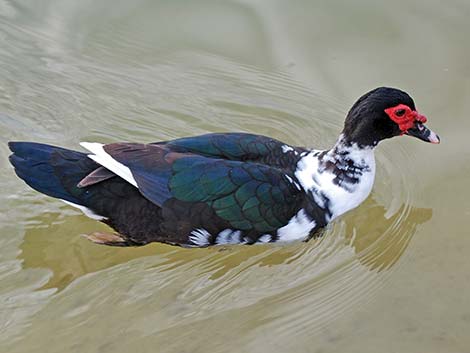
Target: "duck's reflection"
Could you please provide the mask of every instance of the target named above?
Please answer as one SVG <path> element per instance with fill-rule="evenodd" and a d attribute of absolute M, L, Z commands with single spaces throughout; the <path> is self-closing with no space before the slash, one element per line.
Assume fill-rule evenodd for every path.
<path fill-rule="evenodd" d="M 54 273 L 45 288 L 54 287 L 62 289 L 75 279 L 87 273 L 95 272 L 140 257 L 171 252 L 171 248 L 167 246 L 150 246 L 135 248 L 120 248 L 96 245 L 85 239 L 81 234 L 86 234 L 100 229 L 110 231 L 107 227 L 80 215 L 62 217 L 61 213 L 46 213 L 33 220 L 34 226 L 26 230 L 24 241 L 21 246 L 22 253 L 20 254 L 25 268 L 49 268 Z"/>
<path fill-rule="evenodd" d="M 386 269 L 393 265 L 401 256 L 415 233 L 418 226 L 432 218 L 432 209 L 428 208 L 420 208 L 402 204 L 399 209 L 389 217 L 385 217 L 388 211 L 382 205 L 377 203 L 373 198 L 369 198 L 361 207 L 361 209 L 347 215 L 343 220 L 346 225 L 346 240 L 353 246 L 359 260 L 364 265 L 373 270 L 381 270 Z"/>
<path fill-rule="evenodd" d="M 236 267 L 242 265 L 241 270 L 252 265 L 265 266 L 275 266 L 302 261 L 303 256 L 321 256 L 316 249 L 324 238 L 313 239 L 307 243 L 298 243 L 287 245 L 266 245 L 219 247 L 204 249 L 187 249 L 156 243 L 140 247 L 110 247 L 93 244 L 79 235 L 101 230 L 110 231 L 107 227 L 80 215 L 64 215 L 60 213 L 46 213 L 29 221 L 31 226 L 27 229 L 21 249 L 20 257 L 25 268 L 47 268 L 52 270 L 53 275 L 45 287 L 62 289 L 78 277 L 146 256 L 156 256 L 158 260 L 155 265 L 161 272 L 191 261 L 205 261 L 211 273 L 210 278 L 214 280 L 220 278 Z M 361 207 L 343 217 L 331 228 L 324 232 L 325 237 L 342 237 L 344 247 L 352 247 L 357 259 L 371 270 L 382 270 L 390 267 L 400 258 L 416 231 L 417 226 L 429 220 L 433 214 L 431 209 L 414 207 L 403 205 L 390 217 L 386 217 L 387 210 L 370 197 Z"/>

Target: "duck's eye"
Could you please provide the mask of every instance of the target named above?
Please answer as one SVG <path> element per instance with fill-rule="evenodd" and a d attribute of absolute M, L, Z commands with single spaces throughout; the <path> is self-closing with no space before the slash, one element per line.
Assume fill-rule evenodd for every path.
<path fill-rule="evenodd" d="M 399 109 L 395 111 L 395 115 L 398 117 L 402 117 L 405 113 L 406 112 L 405 109 Z"/>

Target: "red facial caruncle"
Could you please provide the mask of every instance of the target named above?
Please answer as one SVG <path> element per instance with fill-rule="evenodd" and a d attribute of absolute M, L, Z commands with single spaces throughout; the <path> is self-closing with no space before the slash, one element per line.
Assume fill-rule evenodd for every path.
<path fill-rule="evenodd" d="M 414 111 L 405 104 L 400 104 L 390 108 L 385 109 L 385 111 L 390 118 L 392 120 L 397 123 L 399 127 L 402 132 L 402 134 L 406 133 L 408 129 L 415 127 L 415 123 L 418 122 L 422 123 L 426 123 L 427 119 L 425 116 L 420 114 L 416 111 Z"/>

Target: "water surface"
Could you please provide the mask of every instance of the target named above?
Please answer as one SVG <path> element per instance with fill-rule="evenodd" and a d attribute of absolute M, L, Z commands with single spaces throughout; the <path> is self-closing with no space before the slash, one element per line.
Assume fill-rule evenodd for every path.
<path fill-rule="evenodd" d="M 9 352 L 313 352 L 470 352 L 470 308 L 467 301 L 470 290 L 470 188 L 470 150 L 468 146 L 470 98 L 469 2 L 397 1 L 385 4 L 367 0 L 357 2 L 299 1 L 105 1 L 0 0 L 0 229 L 0 352 Z M 30 140 L 77 148 L 79 141 L 136 141 L 149 142 L 217 131 L 245 131 L 268 135 L 295 145 L 326 148 L 334 144 L 349 106 L 364 92 L 379 85 L 397 86 L 410 92 L 431 126 L 443 139 L 438 147 L 405 137 L 382 143 L 377 150 L 378 173 L 373 192 L 364 204 L 332 223 L 318 240 L 287 245 L 236 246 L 189 250 L 159 244 L 123 249 L 94 245 L 79 235 L 106 228 L 60 202 L 36 193 L 15 177 L 7 161 L 9 140 Z"/>

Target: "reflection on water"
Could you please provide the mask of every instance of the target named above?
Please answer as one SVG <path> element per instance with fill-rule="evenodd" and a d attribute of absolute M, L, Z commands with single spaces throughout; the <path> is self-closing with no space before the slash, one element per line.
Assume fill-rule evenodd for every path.
<path fill-rule="evenodd" d="M 386 218 L 387 210 L 381 205 L 372 202 L 369 198 L 363 206 L 362 212 L 355 213 L 353 217 L 349 216 L 345 217 L 346 227 L 346 239 L 350 241 L 355 251 L 360 262 L 370 269 L 378 271 L 387 269 L 397 261 L 404 252 L 412 237 L 416 232 L 418 225 L 422 224 L 431 219 L 432 215 L 432 209 L 428 208 L 420 208 L 407 205 L 402 205 L 397 212 L 391 216 Z"/>
<path fill-rule="evenodd" d="M 66 287 L 77 278 L 83 277 L 57 296 L 52 302 L 59 318 L 49 317 L 44 311 L 36 320 L 48 320 L 48 326 L 37 326 L 37 331 L 27 335 L 28 341 L 40 340 L 60 327 L 62 314 L 69 322 L 69 326 L 94 336 L 94 332 L 116 337 L 116 333 L 107 329 L 107 322 L 125 320 L 131 329 L 145 333 L 137 335 L 146 347 L 156 340 L 173 345 L 166 337 L 182 331 L 182 338 L 194 342 L 196 332 L 190 327 L 211 325 L 215 321 L 227 329 L 236 330 L 240 335 L 262 330 L 274 331 L 278 337 L 312 333 L 351 310 L 358 302 L 366 300 L 383 284 L 383 277 L 377 276 L 378 272 L 390 267 L 402 254 L 418 226 L 430 218 L 432 211 L 403 205 L 390 217 L 386 219 L 386 209 L 371 198 L 365 203 L 363 212 L 352 213 L 328 229 L 322 238 L 286 246 L 272 245 L 216 247 L 208 249 L 185 249 L 156 244 L 138 248 L 118 249 L 96 245 L 80 237 L 75 230 L 79 221 L 81 230 L 96 230 L 97 223 L 80 216 L 68 216 L 57 222 L 58 214 L 47 214 L 30 222 L 36 224 L 33 230 L 27 230 L 21 249 L 24 269 L 42 267 L 51 269 L 53 273 L 45 287 Z M 152 308 L 145 319 L 159 324 L 147 327 L 137 319 L 128 319 L 148 306 Z M 81 322 L 94 321 L 98 328 L 82 328 Z M 127 349 L 138 343 L 134 337 L 124 344 Z M 114 303 L 119 303 L 119 311 L 112 311 Z M 67 338 L 75 330 L 62 332 Z M 115 299 L 108 303 L 111 293 Z M 106 320 L 101 317 L 106 312 Z"/>
<path fill-rule="evenodd" d="M 322 261 L 336 262 L 334 256 L 346 252 L 351 248 L 351 256 L 371 270 L 382 270 L 394 264 L 406 248 L 418 225 L 430 219 L 432 215 L 432 210 L 402 205 L 398 211 L 389 218 L 385 217 L 387 210 L 370 197 L 362 207 L 361 212 L 346 216 L 341 223 L 324 232 L 323 237 L 344 239 L 344 242 L 337 242 L 325 252 L 315 250 L 325 241 L 321 238 L 312 240 L 306 244 L 301 243 L 287 246 L 272 245 L 218 247 L 210 249 L 186 249 L 160 244 L 151 244 L 143 247 L 115 248 L 97 245 L 88 241 L 77 233 L 77 227 L 83 235 L 100 229 L 107 230 L 106 226 L 80 215 L 63 217 L 60 213 L 47 213 L 26 221 L 35 226 L 26 228 L 20 256 L 24 268 L 43 268 L 52 270 L 52 275 L 43 288 L 55 288 L 62 289 L 81 276 L 147 256 L 155 256 L 163 261 L 154 267 L 156 271 L 177 270 L 178 266 L 190 263 L 192 267 L 210 258 L 210 262 L 203 265 L 212 270 L 208 279 L 217 280 L 231 271 L 239 272 L 251 266 L 270 267 L 286 264 Z M 341 256 L 337 261 L 339 266 L 345 261 Z"/>
<path fill-rule="evenodd" d="M 91 273 L 106 268 L 140 257 L 158 254 L 165 254 L 165 249 L 168 253 L 167 245 L 157 246 L 151 245 L 147 247 L 131 248 L 124 248 L 117 251 L 105 246 L 97 246 L 79 235 L 86 234 L 86 229 L 94 230 L 107 227 L 97 222 L 89 221 L 81 215 L 62 217 L 59 213 L 43 214 L 42 216 L 29 221 L 34 222 L 35 226 L 26 228 L 24 240 L 20 247 L 21 251 L 20 257 L 24 268 L 44 268 L 51 269 L 53 274 L 44 288 L 63 288 L 77 278 L 87 273 Z"/>

